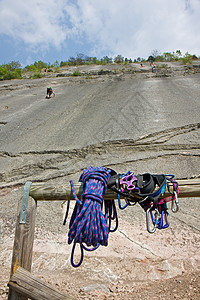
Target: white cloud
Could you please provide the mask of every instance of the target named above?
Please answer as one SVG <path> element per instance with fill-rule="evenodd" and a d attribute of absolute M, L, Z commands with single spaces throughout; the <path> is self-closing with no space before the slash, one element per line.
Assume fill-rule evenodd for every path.
<path fill-rule="evenodd" d="M 65 16 L 62 10 L 65 1 L 61 0 L 31 0 L 27 1 L 19 0 L 2 0 L 0 3 L 0 34 L 4 34 L 23 41 L 28 44 L 32 47 L 38 47 L 44 46 L 48 47 L 51 43 L 52 45 L 59 46 L 65 41 L 68 30 L 66 24 L 65 20 Z"/>
<path fill-rule="evenodd" d="M 27 1 L 21 0 L 0 0 L 0 35 L 5 34 L 17 40 L 21 40 L 31 47 L 40 50 L 50 46 L 61 47 L 69 39 L 85 42 L 90 44 L 91 53 L 86 54 L 101 56 L 103 52 L 109 54 L 121 54 L 127 57 L 145 57 L 150 54 L 153 49 L 157 49 L 161 51 L 171 51 L 179 49 L 199 54 L 200 36 L 199 32 L 200 24 L 200 0 L 194 0 L 118 0 L 31 0 Z"/>
<path fill-rule="evenodd" d="M 122 54 L 128 57 L 134 57 L 140 54 L 146 56 L 152 49 L 159 49 L 162 51 L 170 51 L 178 49 L 188 50 L 191 49 L 195 52 L 199 52 L 200 39 L 200 35 L 198 31 L 200 27 L 200 0 L 185 1 L 181 0 L 167 0 L 163 1 L 157 0 L 131 0 L 116 1 L 102 0 L 101 1 L 95 0 L 78 0 L 79 9 L 76 10 L 79 17 L 79 22 L 83 27 L 90 41 L 94 41 L 94 52 L 105 50 L 109 50 L 119 54 Z"/>

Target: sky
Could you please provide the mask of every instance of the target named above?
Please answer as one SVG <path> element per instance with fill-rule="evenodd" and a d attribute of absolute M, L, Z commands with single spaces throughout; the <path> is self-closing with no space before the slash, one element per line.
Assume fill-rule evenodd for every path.
<path fill-rule="evenodd" d="M 146 58 L 156 49 L 159 53 L 181 50 L 182 53 L 188 52 L 200 56 L 200 0 L 26 0 L 0 0 L 0 64 L 8 63 L 12 61 L 18 61 L 24 66 L 34 63 L 36 61 L 41 60 L 45 62 L 66 61 L 71 57 L 76 57 L 79 53 L 89 56 L 100 58 L 104 56 L 114 57 L 118 55 L 129 58 L 134 59 L 139 57 Z"/>

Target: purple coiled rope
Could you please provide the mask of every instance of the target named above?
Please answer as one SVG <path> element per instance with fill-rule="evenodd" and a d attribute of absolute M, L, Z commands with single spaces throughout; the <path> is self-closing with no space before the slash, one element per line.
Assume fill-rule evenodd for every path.
<path fill-rule="evenodd" d="M 74 198 L 75 198 L 76 202 L 73 213 L 70 220 L 68 236 L 68 243 L 71 244 L 74 240 L 71 257 L 71 263 L 73 267 L 77 267 L 81 265 L 83 258 L 83 249 L 90 251 L 97 249 L 99 245 L 108 246 L 108 240 L 109 228 L 107 224 L 108 215 L 106 212 L 105 216 L 102 211 L 103 201 L 103 196 L 105 193 L 107 188 L 107 184 L 110 177 L 110 170 L 102 167 L 94 167 L 90 167 L 84 170 L 79 180 L 79 181 L 83 183 L 83 193 L 80 201 L 75 193 L 74 186 L 72 181 L 70 181 Z M 80 243 L 81 253 L 81 258 L 78 264 L 74 264 L 73 259 L 76 243 Z M 88 249 L 87 247 L 90 247 L 93 246 L 93 249 Z M 84 242 L 87 246 L 83 246 Z"/>

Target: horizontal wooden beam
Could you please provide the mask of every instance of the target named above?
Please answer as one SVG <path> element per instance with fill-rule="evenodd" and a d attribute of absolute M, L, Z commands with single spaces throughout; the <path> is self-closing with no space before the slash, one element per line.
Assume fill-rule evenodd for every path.
<path fill-rule="evenodd" d="M 56 185 L 58 186 L 38 183 L 32 183 L 30 189 L 30 196 L 34 198 L 36 200 L 42 201 L 69 200 L 73 200 L 74 198 L 72 194 L 71 187 L 69 182 L 68 182 L 64 185 Z M 196 178 L 198 179 L 181 180 L 177 180 L 177 181 L 179 185 L 179 198 L 198 197 L 200 197 L 200 178 Z M 107 200 L 115 199 L 117 198 L 117 194 L 113 192 L 114 191 L 108 189 L 105 195 L 104 194 L 104 199 Z M 81 197 L 82 191 L 83 193 L 82 184 L 80 183 L 74 183 L 76 193 L 78 197 Z M 166 197 L 170 194 L 166 193 Z"/>
<path fill-rule="evenodd" d="M 8 284 L 8 286 L 20 295 L 22 295 L 34 300 L 39 300 L 37 299 L 44 300 L 51 300 L 49 299 L 58 300 L 73 300 L 74 298 L 62 294 L 49 284 L 46 283 L 42 280 L 37 278 L 32 274 L 28 271 L 20 267 L 18 267 L 18 268 L 11 278 Z M 20 299 L 20 297 L 16 299 Z"/>

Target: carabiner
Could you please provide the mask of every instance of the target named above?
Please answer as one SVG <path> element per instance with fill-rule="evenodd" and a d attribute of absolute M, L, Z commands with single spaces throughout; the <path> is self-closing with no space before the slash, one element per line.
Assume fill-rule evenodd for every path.
<path fill-rule="evenodd" d="M 149 207 L 146 211 L 146 221 L 147 231 L 150 233 L 154 233 L 156 230 L 157 222 L 155 222 L 153 218 L 153 214 L 151 210 L 152 207 Z M 150 222 L 149 213 L 151 216 L 151 221 L 153 225 L 153 229 L 150 228 Z M 155 221 L 157 218 L 158 217 L 155 217 Z"/>
<path fill-rule="evenodd" d="M 120 209 L 122 210 L 126 208 L 129 204 L 127 201 L 126 203 L 123 207 L 121 204 L 120 194 L 118 192 L 118 204 Z M 126 201 L 126 198 L 125 199 Z"/>
<path fill-rule="evenodd" d="M 171 209 L 173 213 L 174 213 L 178 212 L 179 208 L 178 196 L 177 195 L 176 191 L 174 191 L 174 196 L 172 196 L 172 202 Z"/>
<path fill-rule="evenodd" d="M 168 214 L 169 216 L 168 212 L 163 210 L 161 214 L 161 216 L 159 220 L 158 229 L 164 229 L 169 227 Z M 165 220 L 165 224 L 163 224 L 163 219 Z"/>

